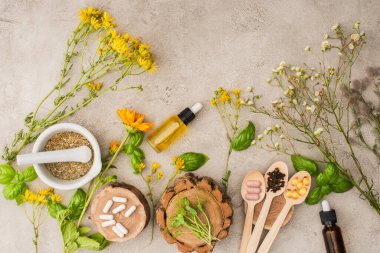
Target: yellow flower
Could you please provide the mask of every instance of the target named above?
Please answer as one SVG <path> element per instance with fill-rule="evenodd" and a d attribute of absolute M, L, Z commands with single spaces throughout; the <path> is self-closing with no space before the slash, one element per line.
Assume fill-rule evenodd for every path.
<path fill-rule="evenodd" d="M 103 55 L 105 48 L 99 48 L 97 52 L 100 54 L 98 55 Z"/>
<path fill-rule="evenodd" d="M 138 163 L 138 170 L 141 174 L 142 170 L 147 166 L 143 163 L 140 163 L 139 165 Z"/>
<path fill-rule="evenodd" d="M 52 194 L 50 197 L 53 202 L 56 203 L 60 203 L 62 199 L 62 197 L 60 195 L 56 194 Z"/>
<path fill-rule="evenodd" d="M 162 179 L 165 175 L 163 171 L 161 169 L 159 172 L 158 170 L 157 179 Z"/>
<path fill-rule="evenodd" d="M 146 178 L 146 182 L 150 183 L 152 179 L 152 175 L 148 175 Z"/>
<path fill-rule="evenodd" d="M 22 194 L 22 199 L 24 202 L 31 202 L 30 199 L 31 201 L 31 197 L 35 194 L 30 190 L 29 189 L 25 190 L 25 191 L 23 195 Z"/>
<path fill-rule="evenodd" d="M 212 106 L 216 106 L 217 104 L 217 100 L 218 99 L 214 98 L 210 101 L 210 105 Z"/>
<path fill-rule="evenodd" d="M 233 92 L 232 93 L 237 97 L 239 97 L 241 90 L 242 89 L 235 89 L 231 91 Z"/>
<path fill-rule="evenodd" d="M 178 157 L 175 161 L 176 168 L 179 170 L 181 170 L 185 168 L 184 161 L 183 159 L 179 158 Z"/>
<path fill-rule="evenodd" d="M 106 28 L 110 27 L 112 24 L 113 18 L 106 12 L 104 12 L 102 18 L 102 26 Z"/>
<path fill-rule="evenodd" d="M 49 188 L 42 190 L 42 189 L 38 191 L 38 194 L 41 195 L 46 196 L 53 192 L 54 190 L 53 188 L 49 187 Z"/>
<path fill-rule="evenodd" d="M 91 17 L 90 22 L 91 26 L 96 30 L 100 28 L 101 26 L 100 22 L 99 21 L 96 17 L 92 16 L 94 17 Z"/>
<path fill-rule="evenodd" d="M 125 125 L 139 131 L 144 132 L 151 130 L 153 127 L 153 123 L 151 122 L 144 122 L 145 115 L 137 113 L 133 110 L 131 111 L 126 108 L 121 109 L 117 110 L 117 113 L 120 118 Z"/>
<path fill-rule="evenodd" d="M 147 70 L 149 74 L 150 74 L 157 70 L 157 66 L 155 64 L 151 64 L 150 68 Z"/>
<path fill-rule="evenodd" d="M 92 17 L 98 17 L 101 13 L 102 11 L 98 9 L 95 9 L 91 6 L 86 9 L 84 9 L 80 10 L 79 16 L 81 21 L 85 23 L 91 23 L 92 21 Z"/>
<path fill-rule="evenodd" d="M 230 101 L 231 99 L 230 94 L 229 96 L 228 90 L 224 90 L 222 93 L 220 99 L 219 97 L 220 102 L 224 103 Z"/>
<path fill-rule="evenodd" d="M 109 152 L 111 155 L 115 154 L 119 147 L 121 143 L 122 142 L 120 142 L 113 140 L 112 141 L 109 148 Z"/>
<path fill-rule="evenodd" d="M 41 194 L 38 194 L 36 198 L 36 200 L 37 204 L 42 205 L 46 203 L 47 202 L 45 196 Z"/>
<path fill-rule="evenodd" d="M 101 89 L 102 87 L 102 83 L 100 82 L 98 83 L 87 83 L 86 85 L 89 89 L 93 91 L 97 91 Z"/>
<path fill-rule="evenodd" d="M 155 162 L 152 164 L 152 172 L 153 174 L 156 173 L 157 169 L 161 167 L 161 165 L 159 163 Z"/>

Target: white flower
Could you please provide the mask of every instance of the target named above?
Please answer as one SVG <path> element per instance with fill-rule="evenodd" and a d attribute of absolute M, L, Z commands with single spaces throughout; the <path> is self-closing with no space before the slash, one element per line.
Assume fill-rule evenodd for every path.
<path fill-rule="evenodd" d="M 338 24 L 336 24 L 332 26 L 331 29 L 332 30 L 334 31 L 338 29 L 340 25 Z"/>
<path fill-rule="evenodd" d="M 338 54 L 339 56 L 343 56 L 343 55 L 339 50 Z"/>
<path fill-rule="evenodd" d="M 256 145 L 256 140 L 253 140 L 251 143 L 251 145 Z"/>
<path fill-rule="evenodd" d="M 316 77 L 314 78 L 319 78 L 320 76 L 319 72 L 318 74 L 317 72 L 314 76 Z"/>
<path fill-rule="evenodd" d="M 295 99 L 293 99 L 292 102 L 294 105 L 297 105 L 298 103 L 299 102 Z"/>
<path fill-rule="evenodd" d="M 299 71 L 300 73 L 301 69 L 300 67 L 296 67 L 295 69 L 298 73 Z"/>
<path fill-rule="evenodd" d="M 314 97 L 313 102 L 318 103 L 319 102 L 319 98 L 315 98 Z"/>
<path fill-rule="evenodd" d="M 323 128 L 317 128 L 319 129 L 315 130 L 313 134 L 315 135 L 313 136 L 318 136 L 322 134 L 323 132 Z"/>
<path fill-rule="evenodd" d="M 329 44 L 330 46 L 329 41 L 326 40 L 321 43 L 322 49 L 322 51 L 324 51 L 329 48 Z"/>
<path fill-rule="evenodd" d="M 303 103 L 303 106 L 306 106 L 307 104 L 305 100 Z"/>
<path fill-rule="evenodd" d="M 308 106 L 307 105 L 306 110 L 313 113 L 315 111 L 316 107 L 313 105 L 312 106 Z"/>
<path fill-rule="evenodd" d="M 289 85 L 288 88 L 292 90 L 294 89 L 294 86 L 293 85 Z"/>
<path fill-rule="evenodd" d="M 278 124 L 276 124 L 274 128 L 277 130 L 281 129 L 281 126 Z"/>
<path fill-rule="evenodd" d="M 314 80 L 314 76 L 311 76 L 310 80 L 311 78 L 312 82 Z"/>
<path fill-rule="evenodd" d="M 304 50 L 308 52 L 312 51 L 311 50 L 311 47 L 310 46 L 306 46 Z"/>
<path fill-rule="evenodd" d="M 253 105 L 253 101 L 251 100 L 250 99 L 247 103 L 249 106 Z"/>
<path fill-rule="evenodd" d="M 317 92 L 316 90 L 314 95 L 316 96 L 320 96 L 320 91 L 317 90 Z"/>
<path fill-rule="evenodd" d="M 360 24 L 360 21 L 357 21 L 353 26 L 354 29 L 358 29 Z"/>
<path fill-rule="evenodd" d="M 279 106 L 280 109 L 283 109 L 285 105 L 284 103 L 281 103 Z"/>
<path fill-rule="evenodd" d="M 360 35 L 356 33 L 355 34 L 351 34 L 351 39 L 356 42 L 359 41 L 360 37 Z"/>
<path fill-rule="evenodd" d="M 281 61 L 279 65 L 283 67 L 287 64 L 286 63 L 285 61 Z"/>
<path fill-rule="evenodd" d="M 294 73 L 296 71 L 296 67 L 292 66 L 291 69 Z"/>
<path fill-rule="evenodd" d="M 326 33 L 324 36 L 324 39 L 328 39 L 329 37 L 328 33 L 327 35 Z"/>
<path fill-rule="evenodd" d="M 286 138 L 285 137 L 282 133 L 282 135 L 280 135 L 280 139 L 282 140 Z"/>
<path fill-rule="evenodd" d="M 348 47 L 349 47 L 350 50 L 353 50 L 355 47 L 353 43 L 350 43 Z"/>
<path fill-rule="evenodd" d="M 262 141 L 260 140 L 262 140 L 264 136 L 261 134 L 258 135 L 258 140 Z"/>
<path fill-rule="evenodd" d="M 245 105 L 245 101 L 241 99 L 238 99 L 237 102 L 238 102 L 242 105 Z"/>
<path fill-rule="evenodd" d="M 299 78 L 302 74 L 301 72 L 297 72 L 296 74 Z"/>
<path fill-rule="evenodd" d="M 274 105 L 279 103 L 279 101 L 278 100 L 274 100 L 273 102 L 272 100 L 272 104 L 274 104 Z"/>
<path fill-rule="evenodd" d="M 252 90 L 253 90 L 251 86 L 248 86 L 247 88 L 247 92 L 252 92 Z"/>
<path fill-rule="evenodd" d="M 265 81 L 269 84 L 272 82 L 272 79 L 269 78 Z"/>

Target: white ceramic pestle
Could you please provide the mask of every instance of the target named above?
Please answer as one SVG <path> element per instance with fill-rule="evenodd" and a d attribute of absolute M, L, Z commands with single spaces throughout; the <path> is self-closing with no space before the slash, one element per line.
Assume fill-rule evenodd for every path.
<path fill-rule="evenodd" d="M 33 153 L 29 154 L 17 155 L 17 165 L 40 164 L 50 163 L 63 162 L 76 162 L 87 163 L 92 157 L 92 153 L 91 149 L 87 146 L 82 146 L 70 149 L 50 151 L 41 152 Z"/>

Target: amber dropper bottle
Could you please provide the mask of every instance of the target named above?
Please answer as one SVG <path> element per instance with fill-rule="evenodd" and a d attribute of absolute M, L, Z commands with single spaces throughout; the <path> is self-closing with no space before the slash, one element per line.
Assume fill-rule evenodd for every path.
<path fill-rule="evenodd" d="M 148 136 L 147 140 L 148 142 L 156 152 L 160 152 L 168 147 L 175 141 L 184 134 L 188 127 L 187 126 L 195 117 L 195 116 L 203 107 L 201 103 L 197 103 L 189 108 L 185 108 L 182 112 L 177 115 L 174 115 L 169 118 L 157 128 Z"/>
<path fill-rule="evenodd" d="M 329 203 L 325 200 L 323 200 L 321 204 L 322 206 L 322 211 L 320 212 L 320 216 L 322 224 L 325 226 L 322 232 L 323 234 L 325 244 L 327 253 L 346 253 L 345 247 L 342 235 L 341 230 L 336 224 L 337 223 L 337 219 L 336 214 L 334 209 L 331 209 Z"/>

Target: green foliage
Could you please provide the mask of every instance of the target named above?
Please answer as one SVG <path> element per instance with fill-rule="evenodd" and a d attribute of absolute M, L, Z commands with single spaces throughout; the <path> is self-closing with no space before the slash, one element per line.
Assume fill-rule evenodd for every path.
<path fill-rule="evenodd" d="M 76 220 L 77 219 L 78 219 L 81 214 L 87 199 L 87 194 L 80 188 L 78 189 L 77 189 L 75 193 L 70 200 L 68 207 L 71 211 L 72 209 L 72 219 Z"/>
<path fill-rule="evenodd" d="M 248 149 L 251 145 L 251 144 L 255 137 L 255 128 L 254 124 L 250 121 L 249 122 L 246 128 L 245 128 L 232 140 L 231 145 L 232 149 L 236 151 L 240 151 Z"/>
<path fill-rule="evenodd" d="M 10 183 L 13 179 L 15 177 L 16 173 L 15 169 L 10 165 L 6 163 L 0 165 L 0 184 L 6 184 Z"/>
<path fill-rule="evenodd" d="M 189 152 L 188 152 L 179 156 L 178 158 L 183 160 L 184 162 L 184 166 L 183 170 L 186 171 L 194 171 L 198 169 L 204 165 L 209 159 L 209 157 L 201 153 Z"/>
<path fill-rule="evenodd" d="M 20 172 L 15 170 L 11 165 L 6 163 L 0 165 L 0 184 L 4 184 L 3 193 L 4 198 L 10 200 L 16 200 L 18 205 L 22 203 L 22 199 L 21 196 L 25 191 L 28 187 L 25 182 L 33 181 L 37 176 L 33 166 L 28 167 L 24 171 Z"/>
<path fill-rule="evenodd" d="M 318 172 L 318 166 L 316 162 L 310 159 L 300 155 L 291 155 L 291 159 L 293 164 L 293 166 L 297 172 L 302 171 L 306 171 L 310 173 L 310 175 L 316 175 Z"/>
<path fill-rule="evenodd" d="M 33 166 L 31 166 L 27 168 L 21 173 L 23 176 L 24 182 L 29 182 L 33 181 L 38 177 L 35 171 Z"/>

